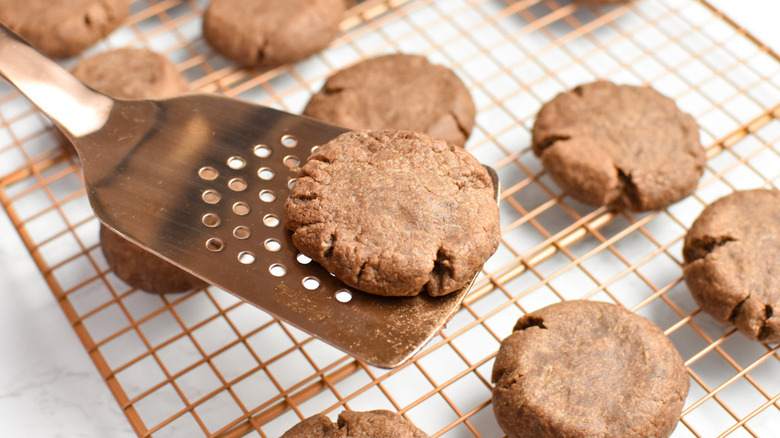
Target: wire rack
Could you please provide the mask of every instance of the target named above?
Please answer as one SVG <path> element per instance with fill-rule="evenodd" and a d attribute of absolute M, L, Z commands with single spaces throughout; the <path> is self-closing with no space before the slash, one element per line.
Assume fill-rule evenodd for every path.
<path fill-rule="evenodd" d="M 681 246 L 684 233 L 705 205 L 734 190 L 780 185 L 780 58 L 704 0 L 647 0 L 609 8 L 579 7 L 564 0 L 370 0 L 354 5 L 344 17 L 342 33 L 329 49 L 300 63 L 267 71 L 243 71 L 213 52 L 200 36 L 205 0 L 138 1 L 125 25 L 84 55 L 127 45 L 150 47 L 173 60 L 195 89 L 234 96 L 297 113 L 331 72 L 362 59 L 387 52 L 421 53 L 457 72 L 471 90 L 478 109 L 477 125 L 466 147 L 481 161 L 497 169 L 504 188 L 501 201 L 502 241 L 497 253 L 487 262 L 469 297 L 454 318 L 408 365 L 389 371 L 370 367 L 216 288 L 162 297 L 129 288 L 109 270 L 98 245 L 98 224 L 88 205 L 78 163 L 64 153 L 49 122 L 6 83 L 0 83 L 0 201 L 95 365 L 139 436 L 276 437 L 301 419 L 322 411 L 334 417 L 344 406 L 355 410 L 388 409 L 401 413 L 433 437 L 501 437 L 490 403 L 490 373 L 497 348 L 519 316 L 558 301 L 583 298 L 617 303 L 656 322 L 676 344 L 690 373 L 691 390 L 674 437 L 776 437 L 780 428 L 780 355 L 776 346 L 751 341 L 699 311 L 681 279 Z M 530 151 L 530 129 L 540 105 L 559 92 L 595 78 L 654 86 L 698 119 L 709 162 L 695 194 L 661 211 L 632 214 L 585 206 L 562 194 Z"/>

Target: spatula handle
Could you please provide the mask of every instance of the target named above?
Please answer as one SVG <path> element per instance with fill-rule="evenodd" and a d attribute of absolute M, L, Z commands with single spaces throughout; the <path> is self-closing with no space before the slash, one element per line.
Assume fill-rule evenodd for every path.
<path fill-rule="evenodd" d="M 115 101 L 90 89 L 57 64 L 45 56 L 0 22 L 0 76 L 4 77 L 55 123 L 72 139 L 87 135 L 99 129 L 105 124 Z"/>

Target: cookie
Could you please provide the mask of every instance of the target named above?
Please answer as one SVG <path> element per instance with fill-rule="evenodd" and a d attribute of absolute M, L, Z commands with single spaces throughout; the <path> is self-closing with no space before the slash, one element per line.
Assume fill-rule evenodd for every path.
<path fill-rule="evenodd" d="M 474 126 L 476 109 L 469 91 L 460 79 L 448 68 L 430 63 L 425 57 L 416 55 L 394 54 L 377 57 L 359 63 L 340 71 L 329 77 L 320 91 L 312 96 L 302 114 L 351 129 L 391 129 L 421 132 L 463 147 Z"/>
<path fill-rule="evenodd" d="M 122 48 L 116 50 L 106 51 L 80 61 L 71 73 L 93 89 L 115 98 L 124 99 L 151 99 L 171 97 L 188 91 L 188 83 L 176 67 L 167 57 L 147 49 Z"/>
<path fill-rule="evenodd" d="M 326 415 L 318 415 L 305 419 L 283 434 L 280 438 L 428 438 L 428 436 L 402 417 L 389 411 L 379 410 L 360 412 L 346 410 L 339 414 L 337 423 L 333 423 Z"/>
<path fill-rule="evenodd" d="M 100 241 L 103 253 L 109 265 L 117 276 L 132 287 L 158 294 L 182 292 L 207 286 L 205 282 L 137 246 L 111 230 L 101 225 L 100 232 Z"/>
<path fill-rule="evenodd" d="M 560 94 L 541 108 L 533 128 L 532 137 L 533 150 L 554 181 L 576 200 L 593 205 L 605 205 L 637 211 L 645 211 L 665 207 L 685 197 L 694 191 L 705 166 L 705 153 L 700 143 L 698 126 L 691 116 L 679 110 L 673 101 L 650 88 L 622 85 L 600 81 L 582 85 L 570 91 Z"/>
<path fill-rule="evenodd" d="M 497 248 L 500 236 L 498 209 L 489 175 L 484 167 L 464 149 L 420 133 L 387 130 L 345 133 L 317 149 L 300 170 L 292 191 L 285 204 L 285 220 L 287 228 L 292 231 L 292 241 L 301 252 L 319 263 L 347 285 L 373 294 L 393 296 L 412 296 L 424 291 L 432 296 L 444 295 L 465 287 L 487 259 Z"/>
<path fill-rule="evenodd" d="M 570 301 L 552 305 L 520 318 L 510 336 L 503 340 L 494 364 L 492 378 L 494 385 L 492 401 L 497 422 L 510 438 L 647 437 L 668 437 L 676 427 L 689 387 L 689 381 L 682 359 L 672 343 L 657 326 L 648 320 L 613 304 L 585 301 Z"/>
<path fill-rule="evenodd" d="M 694 299 L 701 308 L 722 323 L 734 326 L 747 337 L 767 343 L 780 343 L 780 255 L 780 190 L 751 190 L 735 192 L 707 206 L 696 220 L 686 235 L 683 249 L 684 263 L 684 279 Z"/>
<path fill-rule="evenodd" d="M 62 1 L 40 0 L 0 0 L 0 21 L 20 35 L 47 56 L 57 58 L 71 57 L 80 53 L 116 29 L 128 16 L 130 9 L 128 0 L 72 0 Z"/>
<path fill-rule="evenodd" d="M 269 68 L 303 59 L 326 48 L 339 32 L 339 27 L 342 16 L 346 9 L 346 2 L 342 0 L 212 0 L 205 11 L 203 29 L 205 39 L 216 51 L 242 65 Z"/>

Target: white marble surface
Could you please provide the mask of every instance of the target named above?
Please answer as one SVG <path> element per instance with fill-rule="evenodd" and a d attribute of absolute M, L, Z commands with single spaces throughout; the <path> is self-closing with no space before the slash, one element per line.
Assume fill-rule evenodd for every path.
<path fill-rule="evenodd" d="M 124 415 L 83 348 L 35 266 L 3 210 L 0 214 L 0 323 L 0 429 L 0 435 L 10 437 L 130 437 L 135 435 Z M 709 0 L 775 50 L 780 50 L 780 33 L 777 29 L 776 17 L 780 17 L 780 0 Z"/>
<path fill-rule="evenodd" d="M 119 406 L 109 391 L 34 264 L 23 244 L 3 209 L 0 218 L 0 352 L 0 435 L 6 437 L 128 437 L 136 436 Z"/>

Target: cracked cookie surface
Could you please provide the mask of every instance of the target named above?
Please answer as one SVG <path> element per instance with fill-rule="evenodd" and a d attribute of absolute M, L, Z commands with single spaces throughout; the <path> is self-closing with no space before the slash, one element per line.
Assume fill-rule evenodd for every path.
<path fill-rule="evenodd" d="M 460 146 L 464 145 L 473 128 L 476 111 L 469 91 L 460 79 L 448 68 L 430 63 L 425 57 L 417 55 L 393 54 L 369 59 L 342 70 L 329 77 L 322 89 L 311 98 L 304 111 L 304 115 L 351 129 L 391 129 L 406 130 L 424 133 Z"/>
<path fill-rule="evenodd" d="M 770 343 L 780 343 L 780 190 L 749 190 L 735 192 L 714 202 L 703 210 L 686 235 L 683 249 L 685 282 L 698 305 L 705 311 L 724 324 L 732 325 L 749 338 Z"/>
<path fill-rule="evenodd" d="M 283 434 L 281 438 L 428 438 L 428 436 L 402 417 L 387 410 L 379 410 L 360 412 L 346 410 L 339 414 L 337 422 L 333 423 L 326 415 L 316 415 L 305 419 Z"/>
<path fill-rule="evenodd" d="M 570 91 L 560 94 L 541 108 L 533 128 L 532 149 L 555 182 L 574 198 L 591 205 L 605 205 L 637 211 L 644 211 L 665 207 L 692 193 L 703 171 L 705 160 L 704 150 L 700 144 L 698 126 L 691 116 L 680 111 L 672 100 L 650 88 L 615 84 L 603 81 L 581 85 Z"/>
<path fill-rule="evenodd" d="M 477 160 L 462 148 L 423 134 L 406 131 L 360 131 L 346 133 L 318 148 L 301 169 L 285 206 L 285 225 L 291 230 L 293 243 L 301 252 L 319 263 L 347 285 L 374 294 L 392 296 L 412 296 L 424 291 L 432 296 L 440 296 L 464 288 L 498 246 L 500 236 L 498 208 L 489 174 Z"/>
<path fill-rule="evenodd" d="M 672 343 L 657 326 L 648 320 L 614 304 L 585 301 L 570 301 L 552 305 L 520 318 L 511 335 L 502 341 L 492 372 L 494 413 L 500 425 L 510 438 L 607 437 L 668 437 L 676 426 L 690 384 L 682 359 Z"/>
<path fill-rule="evenodd" d="M 226 57 L 242 65 L 269 68 L 303 59 L 326 48 L 339 32 L 339 27 L 342 16 L 346 9 L 346 2 L 342 0 L 212 0 L 204 14 L 203 31 L 206 41 L 215 49 Z"/>
<path fill-rule="evenodd" d="M 0 0 L 0 21 L 13 30 L 49 57 L 66 58 L 80 53 L 116 29 L 130 13 L 130 0 L 72 0 L 62 1 L 40 0 Z"/>

